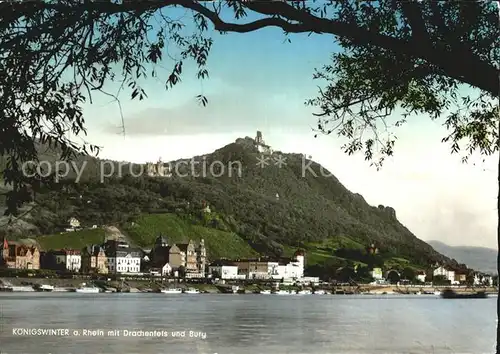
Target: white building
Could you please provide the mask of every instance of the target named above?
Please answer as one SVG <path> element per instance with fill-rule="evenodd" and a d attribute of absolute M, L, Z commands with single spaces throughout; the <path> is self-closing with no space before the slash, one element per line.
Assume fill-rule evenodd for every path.
<path fill-rule="evenodd" d="M 73 217 L 72 217 L 66 222 L 68 223 L 68 227 L 64 230 L 69 232 L 71 231 L 75 231 L 79 229 L 80 227 L 80 221 L 77 219 Z"/>
<path fill-rule="evenodd" d="M 218 261 L 209 265 L 209 275 L 216 274 L 218 278 L 223 279 L 244 279 L 247 277 L 244 275 L 238 275 L 238 266 L 230 262 Z"/>
<path fill-rule="evenodd" d="M 78 250 L 66 249 L 54 252 L 56 264 L 60 266 L 63 265 L 65 269 L 74 272 L 79 272 L 81 268 L 81 252 Z"/>
<path fill-rule="evenodd" d="M 297 251 L 292 259 L 284 262 L 268 262 L 268 273 L 271 279 L 288 279 L 299 280 L 304 278 L 304 263 L 305 257 L 303 251 Z"/>
<path fill-rule="evenodd" d="M 493 279 L 491 275 L 483 274 L 479 273 L 475 273 L 474 276 L 474 285 L 480 285 L 493 286 Z"/>
<path fill-rule="evenodd" d="M 160 273 L 162 276 L 166 276 L 171 274 L 172 272 L 172 268 L 168 262 L 166 263 L 165 263 L 163 267 L 160 269 Z"/>
<path fill-rule="evenodd" d="M 140 273 L 141 263 L 141 259 L 142 255 L 139 249 L 129 247 L 129 245 L 124 243 L 116 243 L 110 247 L 106 250 L 106 254 L 108 262 L 109 273 L 120 273 L 129 274 Z"/>
<path fill-rule="evenodd" d="M 377 267 L 375 269 L 374 267 L 370 273 L 370 274 L 374 280 L 381 280 L 385 277 L 383 277 L 383 272 L 381 268 Z"/>
<path fill-rule="evenodd" d="M 434 277 L 439 276 L 443 276 L 453 284 L 456 284 L 460 282 L 455 281 L 455 271 L 448 269 L 442 266 L 440 266 L 433 271 L 433 275 Z"/>
<path fill-rule="evenodd" d="M 425 272 L 420 272 L 422 273 L 417 273 L 416 278 L 419 281 L 423 283 L 425 283 L 426 277 L 426 276 Z"/>

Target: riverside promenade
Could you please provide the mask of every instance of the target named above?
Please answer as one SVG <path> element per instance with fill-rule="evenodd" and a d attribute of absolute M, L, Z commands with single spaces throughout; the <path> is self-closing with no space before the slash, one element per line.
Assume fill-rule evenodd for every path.
<path fill-rule="evenodd" d="M 462 286 L 394 285 L 378 285 L 358 284 L 344 285 L 322 284 L 323 285 L 313 287 L 305 286 L 304 289 L 325 290 L 329 293 L 350 295 L 351 294 L 372 294 L 376 295 L 385 294 L 403 294 L 407 295 L 418 294 L 433 294 L 437 292 L 442 292 L 445 288 L 450 288 L 459 293 L 472 293 L 480 291 L 484 291 L 488 294 L 498 294 L 498 287 Z M 37 285 L 47 285 L 54 286 L 56 291 L 73 291 L 84 282 L 89 282 L 89 280 L 76 279 L 38 278 L 0 278 L 0 286 L 7 287 L 14 287 L 20 291 L 27 291 Z M 150 281 L 146 280 L 134 281 L 129 280 L 125 281 L 116 280 L 114 281 L 103 281 L 95 282 L 95 285 L 107 292 L 158 292 L 161 288 L 172 287 L 172 284 L 156 281 Z M 197 284 L 180 282 L 175 286 L 182 288 L 190 287 L 199 289 L 203 293 L 223 293 L 230 292 L 231 286 L 230 282 L 223 286 L 212 284 Z M 251 293 L 261 290 L 267 289 L 271 290 L 271 286 L 259 285 L 247 285 L 239 286 L 239 293 Z"/>

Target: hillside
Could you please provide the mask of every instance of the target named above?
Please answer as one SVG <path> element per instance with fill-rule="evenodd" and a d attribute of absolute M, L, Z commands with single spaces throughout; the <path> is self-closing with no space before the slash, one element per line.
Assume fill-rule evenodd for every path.
<path fill-rule="evenodd" d="M 464 263 L 469 267 L 481 271 L 493 274 L 497 274 L 497 258 L 498 252 L 494 249 L 482 247 L 460 246 L 450 246 L 439 241 L 429 241 L 428 243 L 439 252 L 447 256 L 456 260 L 460 263 Z"/>
<path fill-rule="evenodd" d="M 23 217 L 23 224 L 0 230 L 14 237 L 58 233 L 70 216 L 75 216 L 85 225 L 116 225 L 140 246 L 149 247 L 158 233 L 163 232 L 170 238 L 204 238 L 213 248 L 214 256 L 248 255 L 254 252 L 264 255 L 287 255 L 299 246 L 308 249 L 309 261 L 326 266 L 343 266 L 347 260 L 366 264 L 366 247 L 373 243 L 381 250 L 378 257 L 386 263 L 426 267 L 430 263 L 447 259 L 414 235 L 397 220 L 396 212 L 390 207 L 368 205 L 361 195 L 350 192 L 334 176 L 322 177 L 321 166 L 296 154 L 282 154 L 286 165 L 279 168 L 270 159 L 265 169 L 257 165 L 259 155 L 253 139 L 246 137 L 206 155 L 195 157 L 196 164 L 189 166 L 187 160 L 172 162 L 177 168 L 172 177 L 131 177 L 128 171 L 138 172 L 141 166 L 125 164 L 120 177 L 115 166 L 115 176 L 100 182 L 100 160 L 85 156 L 85 167 L 78 184 L 71 179 L 44 186 L 36 193 L 36 206 Z M 207 202 L 212 210 L 211 214 L 201 213 L 202 201 Z M 54 244 L 61 245 L 66 241 L 58 234 L 40 239 L 59 238 Z M 58 156 L 45 153 L 45 159 L 53 161 Z M 71 239 L 88 236 L 74 234 L 66 236 Z M 81 167 L 83 156 L 77 162 Z M 274 158 L 282 153 L 275 151 Z M 306 172 L 303 166 L 311 166 Z"/>

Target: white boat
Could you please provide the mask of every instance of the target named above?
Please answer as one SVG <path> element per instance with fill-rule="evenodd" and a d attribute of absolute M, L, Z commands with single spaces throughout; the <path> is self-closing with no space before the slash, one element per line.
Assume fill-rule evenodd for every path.
<path fill-rule="evenodd" d="M 198 289 L 190 288 L 188 290 L 187 288 L 184 292 L 184 293 L 189 294 L 200 294 L 200 291 Z"/>
<path fill-rule="evenodd" d="M 86 286 L 85 282 L 84 284 L 83 282 L 80 287 L 75 290 L 78 293 L 99 293 L 100 291 L 100 289 L 94 286 Z"/>
<path fill-rule="evenodd" d="M 313 294 L 318 295 L 325 295 L 328 293 L 324 290 L 317 290 L 313 292 L 315 293 Z"/>
<path fill-rule="evenodd" d="M 162 288 L 161 293 L 168 294 L 180 294 L 182 293 L 182 289 L 178 288 L 172 288 L 170 289 L 163 289 Z"/>
<path fill-rule="evenodd" d="M 42 284 L 43 285 L 39 285 L 35 286 L 35 288 L 37 291 L 44 292 L 52 292 L 54 290 L 54 286 Z"/>
<path fill-rule="evenodd" d="M 435 290 L 434 295 L 440 296 L 441 295 L 441 291 L 436 291 Z"/>
<path fill-rule="evenodd" d="M 232 292 L 233 294 L 237 294 L 239 290 L 239 286 L 232 286 Z"/>
<path fill-rule="evenodd" d="M 100 291 L 100 289 L 96 287 L 81 287 L 74 290 L 78 293 L 99 293 Z"/>
<path fill-rule="evenodd" d="M 16 292 L 33 292 L 35 291 L 33 287 L 31 286 L 12 286 L 10 287 L 11 291 Z"/>
<path fill-rule="evenodd" d="M 271 291 L 270 290 L 262 290 L 258 293 L 267 295 L 271 294 Z"/>
<path fill-rule="evenodd" d="M 299 295 L 310 295 L 313 293 L 309 290 L 301 290 L 296 293 Z"/>

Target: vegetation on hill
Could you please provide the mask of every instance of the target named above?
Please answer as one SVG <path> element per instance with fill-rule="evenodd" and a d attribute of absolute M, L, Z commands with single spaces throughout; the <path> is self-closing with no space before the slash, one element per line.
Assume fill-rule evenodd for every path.
<path fill-rule="evenodd" d="M 121 230 L 128 238 L 133 245 L 148 248 L 152 246 L 157 236 L 161 234 L 166 236 L 170 244 L 187 242 L 191 239 L 197 242 L 204 238 L 207 249 L 209 259 L 236 257 L 250 257 L 258 255 L 243 239 L 233 233 L 194 224 L 174 214 L 149 214 L 138 217 L 135 221 L 124 224 Z M 43 250 L 67 248 L 80 249 L 87 245 L 94 244 L 103 244 L 107 232 L 102 228 L 97 228 L 68 232 L 64 232 L 50 235 L 40 236 L 36 238 Z"/>
<path fill-rule="evenodd" d="M 55 234 L 63 230 L 69 218 L 75 216 L 87 227 L 94 225 L 116 225 L 138 245 L 149 248 L 159 233 L 163 233 L 173 242 L 204 238 L 212 257 L 242 257 L 256 254 L 278 256 L 285 256 L 298 247 L 306 248 L 310 263 L 330 268 L 356 264 L 366 265 L 390 263 L 397 266 L 407 263 L 422 267 L 447 259 L 415 236 L 397 220 L 395 211 L 390 207 L 368 205 L 362 196 L 349 192 L 335 177 L 321 174 L 322 167 L 296 154 L 284 154 L 286 164 L 280 168 L 270 160 L 264 169 L 256 165 L 259 155 L 249 137 L 223 147 L 211 154 L 197 157 L 195 168 L 185 164 L 171 177 L 132 177 L 129 171 L 139 172 L 139 165 L 125 165 L 120 177 L 115 166 L 115 175 L 100 179 L 102 161 L 88 157 L 76 161 L 79 170 L 85 161 L 85 167 L 77 184 L 72 176 L 56 183 L 41 183 L 34 195 L 35 205 L 23 218 L 33 228 L 27 233 L 57 235 L 38 237 L 44 247 L 80 245 L 88 241 L 99 240 L 100 234 L 85 233 Z M 380 260 L 367 260 L 365 248 L 373 243 L 380 249 Z M 202 213 L 204 200 L 211 207 L 212 213 Z M 218 170 L 209 168 L 216 161 L 220 161 Z M 45 159 L 55 161 L 56 157 L 47 155 Z M 78 237 L 87 241 L 77 242 Z"/>
<path fill-rule="evenodd" d="M 164 214 L 156 214 L 142 215 L 136 219 L 131 223 L 127 223 L 123 229 L 128 236 L 132 240 L 138 245 L 145 248 L 151 246 L 159 234 L 163 234 L 167 239 L 169 244 L 180 243 L 185 243 L 191 240 L 198 242 L 203 239 L 207 248 L 207 255 L 209 259 L 228 258 L 240 258 L 257 256 L 257 254 L 243 239 L 234 233 L 197 224 L 196 220 L 188 220 L 177 215 L 166 213 Z"/>
<path fill-rule="evenodd" d="M 105 234 L 104 230 L 100 228 L 96 229 L 89 229 L 70 232 L 65 232 L 54 234 L 41 236 L 36 238 L 40 246 L 44 251 L 61 249 L 65 248 L 76 249 L 81 249 L 89 245 L 96 244 L 102 244 L 104 240 Z"/>

